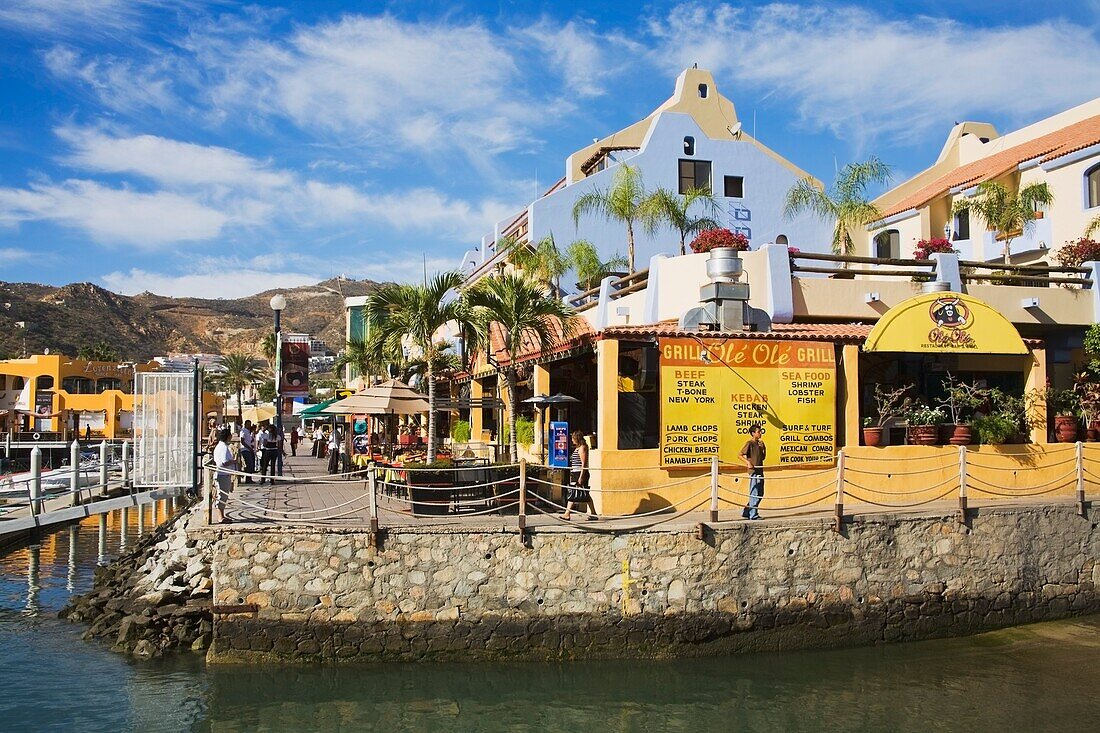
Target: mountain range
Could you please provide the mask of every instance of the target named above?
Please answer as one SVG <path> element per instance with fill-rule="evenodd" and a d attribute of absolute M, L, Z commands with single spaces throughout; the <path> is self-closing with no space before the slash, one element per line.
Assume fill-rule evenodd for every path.
<path fill-rule="evenodd" d="M 222 353 L 237 352 L 259 355 L 260 342 L 273 329 L 273 315 L 268 303 L 275 290 L 235 299 L 173 298 L 146 292 L 133 296 L 120 295 L 91 283 L 75 283 L 59 287 L 29 283 L 0 283 L 0 358 L 18 357 L 24 350 L 29 354 L 49 352 L 75 355 L 80 348 L 105 341 L 122 359 L 139 361 L 173 352 L 194 353 Z M 372 281 L 335 278 L 310 286 L 279 290 L 288 300 L 281 319 L 284 332 L 305 333 L 323 340 L 335 352 L 345 344 L 344 297 L 367 295 L 378 285 Z"/>

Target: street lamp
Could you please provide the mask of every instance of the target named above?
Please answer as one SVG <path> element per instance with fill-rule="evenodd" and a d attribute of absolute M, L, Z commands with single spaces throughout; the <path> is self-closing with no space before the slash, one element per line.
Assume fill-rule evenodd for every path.
<path fill-rule="evenodd" d="M 275 386 L 276 390 L 275 409 L 275 425 L 279 448 L 276 457 L 276 472 L 279 476 L 283 476 L 282 443 L 282 413 L 281 364 L 281 313 L 286 307 L 286 298 L 281 294 L 276 293 L 270 300 L 270 306 L 274 313 L 275 357 Z"/>

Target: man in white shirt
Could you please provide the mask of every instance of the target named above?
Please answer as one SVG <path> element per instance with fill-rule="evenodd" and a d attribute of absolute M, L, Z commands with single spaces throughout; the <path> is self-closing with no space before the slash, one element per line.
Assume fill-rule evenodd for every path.
<path fill-rule="evenodd" d="M 251 421 L 247 419 L 240 431 L 240 457 L 244 465 L 243 471 L 249 475 L 245 478 L 244 483 L 252 485 L 253 481 L 251 474 L 255 472 L 255 450 L 253 426 Z"/>
<path fill-rule="evenodd" d="M 228 443 L 232 432 L 227 428 L 223 428 L 217 435 L 218 441 L 213 452 L 213 459 L 217 470 L 216 474 L 217 494 L 215 505 L 216 512 L 214 522 L 221 523 L 225 521 L 225 508 L 229 493 L 232 491 L 232 476 L 230 472 L 237 469 L 237 461 L 233 455 Z"/>

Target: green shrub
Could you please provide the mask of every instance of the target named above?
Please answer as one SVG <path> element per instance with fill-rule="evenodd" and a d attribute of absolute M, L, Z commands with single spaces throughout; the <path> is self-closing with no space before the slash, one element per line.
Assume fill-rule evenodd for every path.
<path fill-rule="evenodd" d="M 469 422 L 459 420 L 453 426 L 451 432 L 452 439 L 457 442 L 469 442 L 471 437 L 471 426 Z"/>
<path fill-rule="evenodd" d="M 534 443 L 534 424 L 531 419 L 523 417 L 518 417 L 516 421 L 517 439 L 517 443 L 528 447 Z M 503 438 L 505 445 L 510 444 L 510 430 L 509 426 L 506 422 L 503 427 Z"/>
<path fill-rule="evenodd" d="M 1013 436 L 1017 431 L 1017 426 L 1012 420 L 1000 415 L 991 415 L 974 419 L 972 426 L 981 443 L 994 445 L 1003 443 Z"/>

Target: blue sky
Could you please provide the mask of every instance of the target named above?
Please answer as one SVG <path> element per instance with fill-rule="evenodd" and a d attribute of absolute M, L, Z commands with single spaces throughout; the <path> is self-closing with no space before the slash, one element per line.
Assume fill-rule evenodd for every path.
<path fill-rule="evenodd" d="M 835 165 L 877 154 L 905 177 L 931 164 L 954 120 L 984 119 L 1007 131 L 1100 95 L 1100 0 L 1035 5 L 1000 1 L 788 4 L 505 2 L 326 2 L 262 4 L 193 0 L 6 0 L 0 4 L 0 279 L 60 284 L 88 279 L 120 292 L 234 297 L 272 287 L 310 283 L 339 274 L 376 279 L 410 279 L 422 270 L 452 267 L 497 220 L 519 209 L 562 174 L 567 154 L 648 114 L 671 94 L 676 74 L 694 61 L 714 72 L 720 90 L 763 142 L 824 180 L 831 180 Z"/>

